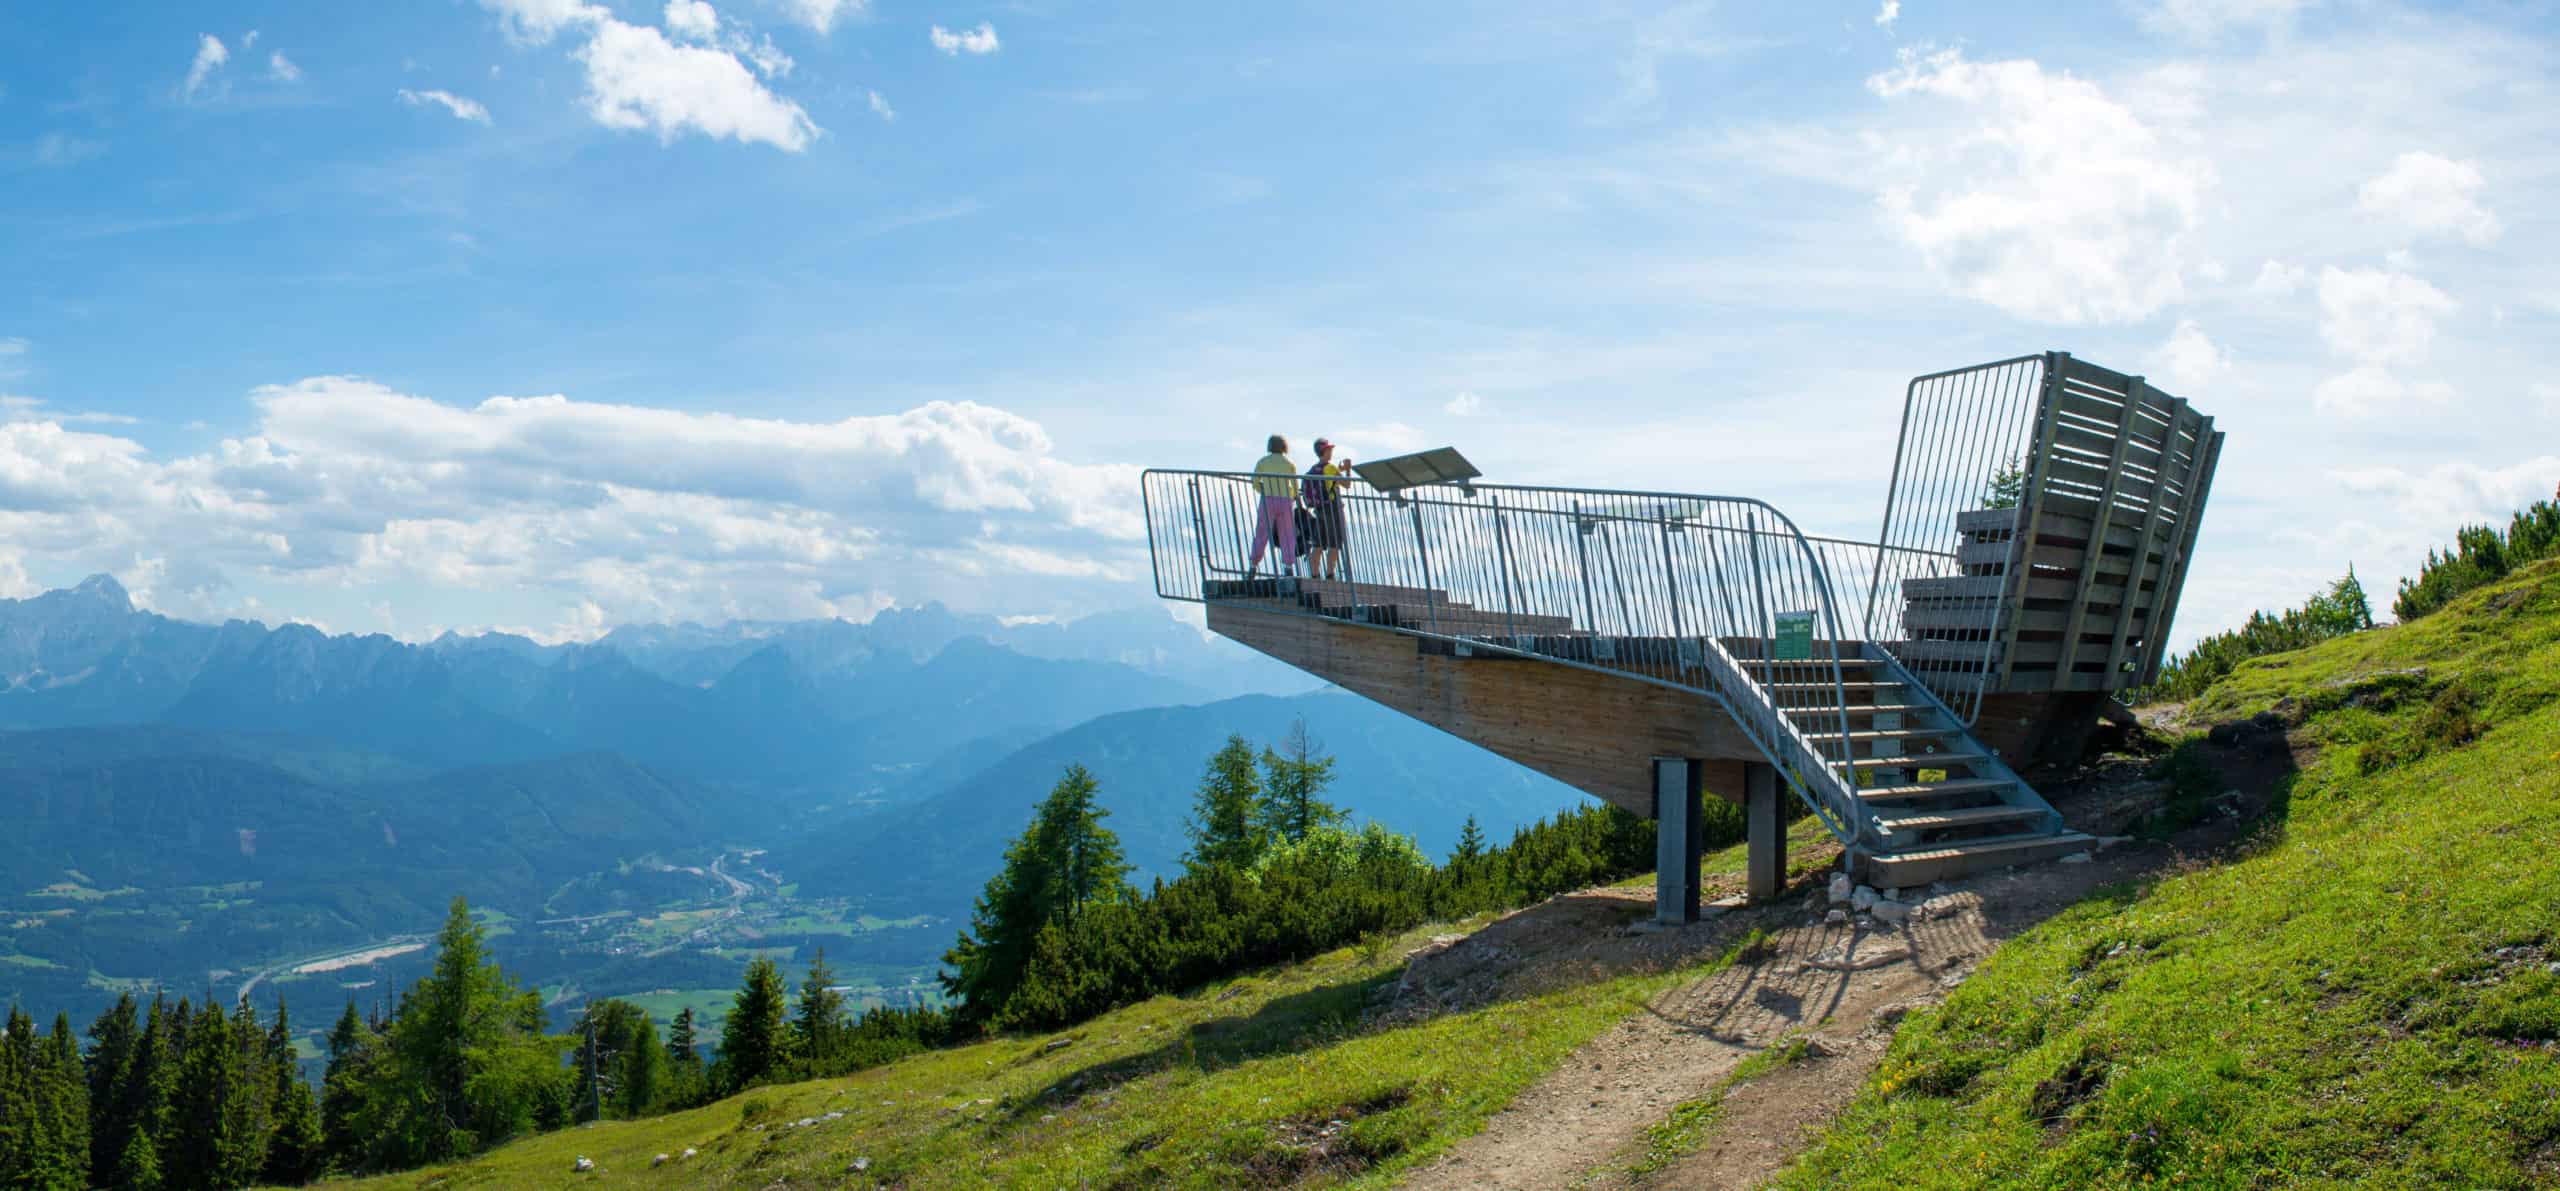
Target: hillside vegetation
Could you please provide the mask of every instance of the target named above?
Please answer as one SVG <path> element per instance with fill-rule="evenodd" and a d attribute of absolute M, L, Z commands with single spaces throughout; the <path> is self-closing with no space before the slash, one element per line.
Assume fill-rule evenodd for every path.
<path fill-rule="evenodd" d="M 2301 763 L 2245 856 L 2094 898 L 2001 948 L 1942 1007 L 1907 1020 L 1875 1081 L 1785 1178 L 1783 1186 L 2385 1186 L 2548 1187 L 2560 1183 L 2560 851 L 2560 562 L 2547 562 L 2476 590 L 2423 619 L 2241 664 L 2190 706 L 2192 723 L 2251 718 L 2284 728 Z"/>

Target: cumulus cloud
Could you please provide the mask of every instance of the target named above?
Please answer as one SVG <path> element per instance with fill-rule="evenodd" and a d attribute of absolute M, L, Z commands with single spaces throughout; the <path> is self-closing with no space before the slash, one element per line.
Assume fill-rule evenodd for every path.
<path fill-rule="evenodd" d="M 2425 359 L 2433 341 L 2438 321 L 2456 311 L 2455 301 L 2430 283 L 2405 273 L 2365 268 L 2347 270 L 2328 266 L 2321 271 L 2318 287 L 2321 338 L 2335 351 L 2362 364 L 2380 366 L 2412 364 Z"/>
<path fill-rule="evenodd" d="M 1947 285 L 2018 317 L 2053 323 L 2106 323 L 2142 320 L 2183 297 L 2190 238 L 2215 177 L 2208 163 L 2177 153 L 2151 125 L 2095 83 L 2024 60 L 1975 64 L 1956 51 L 1904 54 L 1898 68 L 1869 78 L 1869 90 L 1887 102 L 1911 106 L 1919 122 L 1887 135 L 1879 204 L 1888 224 Z"/>
<path fill-rule="evenodd" d="M 996 32 L 988 22 L 981 22 L 976 28 L 955 32 L 938 25 L 931 26 L 929 37 L 934 47 L 946 55 L 955 56 L 964 53 L 972 55 L 983 55 L 995 53 L 1001 47 Z"/>
<path fill-rule="evenodd" d="M 878 90 L 868 90 L 867 95 L 869 109 L 884 122 L 895 120 L 895 111 Z"/>
<path fill-rule="evenodd" d="M 822 35 L 829 34 L 837 21 L 846 15 L 860 15 L 867 6 L 864 0 L 785 0 L 785 9 L 798 21 Z"/>
<path fill-rule="evenodd" d="M 201 33 L 198 49 L 193 59 L 184 84 L 183 95 L 189 99 L 195 98 L 214 74 L 229 61 L 229 51 L 217 36 Z"/>
<path fill-rule="evenodd" d="M 2409 382 L 2379 365 L 2361 365 L 2320 382 L 2314 389 L 2314 406 L 2322 413 L 2350 419 L 2367 419 L 2386 414 L 2407 412 L 2413 409 L 2448 406 L 2456 394 L 2451 385 L 2434 381 Z"/>
<path fill-rule="evenodd" d="M 435 105 L 443 108 L 456 118 L 486 125 L 490 123 L 490 116 L 486 108 L 476 101 L 441 90 L 417 91 L 403 88 L 396 93 L 401 101 L 412 106 Z"/>
<path fill-rule="evenodd" d="M 2172 392 L 2194 398 L 2198 392 L 2230 368 L 2229 354 L 2210 339 L 2193 319 L 2180 319 L 2168 339 L 2151 355 L 2152 365 Z"/>
<path fill-rule="evenodd" d="M 1474 417 L 1483 411 L 1483 399 L 1477 394 L 1470 391 L 1462 391 L 1453 396 L 1443 407 L 1445 413 L 1458 417 Z"/>
<path fill-rule="evenodd" d="M 2271 259 L 2264 262 L 2251 286 L 2252 292 L 2263 296 L 2276 297 L 2290 296 L 2303 288 L 2310 280 L 2308 269 Z"/>
<path fill-rule="evenodd" d="M 270 53 L 269 66 L 269 77 L 277 81 L 290 83 L 300 81 L 303 71 L 280 51 Z"/>
<path fill-rule="evenodd" d="M 2456 236 L 2473 245 L 2484 246 L 2496 240 L 2503 229 L 2497 216 L 2479 202 L 2478 195 L 2485 181 L 2477 165 L 2423 152 L 2403 152 L 2388 171 L 2360 185 L 2357 208 L 2362 213 L 2392 221 L 2424 234 Z"/>
<path fill-rule="evenodd" d="M 587 108 L 592 118 L 610 129 L 655 131 L 663 143 L 685 132 L 773 146 L 791 152 L 801 151 L 822 132 L 800 105 L 769 90 L 758 77 L 788 73 L 793 63 L 767 40 L 751 47 L 740 37 L 723 37 L 720 45 L 678 44 L 657 27 L 625 23 L 604 7 L 563 0 L 482 0 L 483 5 L 499 13 L 512 38 L 540 46 L 573 29 L 585 36 L 570 55 L 584 66 Z M 680 40 L 719 30 L 716 14 L 702 0 L 675 0 L 663 11 Z"/>
<path fill-rule="evenodd" d="M 1039 424 L 984 404 L 944 403 L 827 423 L 790 422 L 537 396 L 450 405 L 351 377 L 321 377 L 255 390 L 256 430 L 200 454 L 160 460 L 132 439 L 65 426 L 58 417 L 0 420 L 0 540 L 37 555 L 122 571 L 133 557 L 157 558 L 176 577 L 164 590 L 210 600 L 237 581 L 544 590 L 627 618 L 819 615 L 839 596 L 847 609 L 876 607 L 883 575 L 921 584 L 954 574 L 1124 580 L 1145 570 L 1133 469 L 1061 461 Z"/>
<path fill-rule="evenodd" d="M 2384 497 L 2408 514 L 2412 522 L 2436 527 L 2436 541 L 2450 536 L 2451 527 L 2466 524 L 2490 523 L 2503 526 L 2515 511 L 2550 496 L 2555 479 L 2560 479 L 2560 456 L 2544 455 L 2503 467 L 2485 466 L 2467 461 L 2446 463 L 2423 469 L 2383 467 L 2344 470 L 2333 474 L 2351 493 Z"/>
<path fill-rule="evenodd" d="M 1897 22 L 1901 8 L 1900 0 L 1883 0 L 1873 21 L 1877 26 L 1889 29 Z"/>
<path fill-rule="evenodd" d="M 681 38 L 698 42 L 711 42 L 718 36 L 719 19 L 713 6 L 703 0 L 669 0 L 664 9 L 664 25 L 669 32 Z"/>

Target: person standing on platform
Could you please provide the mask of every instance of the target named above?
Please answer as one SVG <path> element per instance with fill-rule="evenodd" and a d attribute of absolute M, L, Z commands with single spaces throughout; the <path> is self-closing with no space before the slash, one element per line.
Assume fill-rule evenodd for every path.
<path fill-rule="evenodd" d="M 1318 460 L 1311 464 L 1302 483 L 1302 499 L 1308 512 L 1308 533 L 1301 545 L 1309 558 L 1311 575 L 1328 580 L 1348 577 L 1348 562 L 1343 556 L 1346 535 L 1341 491 L 1344 481 L 1338 478 L 1349 473 L 1349 459 L 1338 464 L 1333 461 L 1334 444 L 1320 436 L 1313 445 Z"/>
<path fill-rule="evenodd" d="M 1294 513 L 1297 496 L 1297 470 L 1288 453 L 1286 437 L 1275 434 L 1268 438 L 1266 455 L 1256 463 L 1252 483 L 1259 497 L 1254 534 L 1249 557 L 1247 579 L 1256 577 L 1267 547 L 1277 538 L 1280 574 L 1295 574 L 1297 551 Z"/>

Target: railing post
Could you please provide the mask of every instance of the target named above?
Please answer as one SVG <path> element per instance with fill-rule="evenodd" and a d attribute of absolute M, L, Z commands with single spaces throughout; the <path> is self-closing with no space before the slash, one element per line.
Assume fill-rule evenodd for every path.
<path fill-rule="evenodd" d="M 1683 631 L 1676 577 L 1676 570 L 1670 536 L 1671 532 L 1668 505 L 1657 503 L 1657 519 L 1661 529 L 1662 550 L 1665 568 L 1665 579 L 1674 651 L 1674 668 L 1677 673 L 1677 642 Z"/>
<path fill-rule="evenodd" d="M 1416 554 L 1420 569 L 1426 609 L 1435 634 L 1438 630 L 1441 600 L 1435 597 L 1423 517 L 1420 500 L 1402 497 L 1411 511 L 1416 544 Z"/>
<path fill-rule="evenodd" d="M 1517 623 L 1515 591 L 1516 579 L 1510 554 L 1507 532 L 1499 495 L 1489 496 L 1497 548 L 1497 561 L 1500 571 L 1507 635 L 1517 639 Z"/>
<path fill-rule="evenodd" d="M 1205 525 L 1199 477 L 1195 475 L 1188 478 L 1192 516 L 1201 566 L 1201 583 L 1204 594 L 1212 571 L 1210 550 Z"/>
<path fill-rule="evenodd" d="M 1588 631 L 1598 634 L 1598 626 L 1592 581 L 1589 572 L 1588 545 L 1586 539 L 1593 527 L 1584 522 L 1580 501 L 1577 499 L 1571 502 L 1574 515 L 1574 538 L 1578 577 L 1585 599 L 1585 624 Z"/>

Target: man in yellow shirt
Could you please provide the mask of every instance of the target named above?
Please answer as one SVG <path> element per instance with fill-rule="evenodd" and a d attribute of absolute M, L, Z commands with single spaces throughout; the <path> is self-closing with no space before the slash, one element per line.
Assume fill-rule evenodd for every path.
<path fill-rule="evenodd" d="M 1294 574 L 1297 554 L 1294 513 L 1298 481 L 1297 469 L 1287 454 L 1288 445 L 1284 436 L 1274 434 L 1267 441 L 1268 454 L 1255 464 L 1253 485 L 1259 496 L 1255 528 L 1249 557 L 1248 578 L 1257 573 L 1265 552 L 1275 537 L 1278 541 L 1280 574 Z"/>

